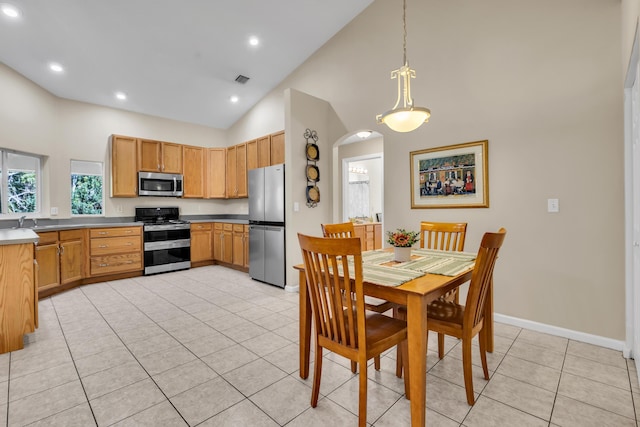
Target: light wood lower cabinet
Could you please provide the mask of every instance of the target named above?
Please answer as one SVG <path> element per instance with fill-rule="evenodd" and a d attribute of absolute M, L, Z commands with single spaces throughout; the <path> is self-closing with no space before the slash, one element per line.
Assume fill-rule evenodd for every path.
<path fill-rule="evenodd" d="M 248 225 L 228 223 L 221 223 L 217 222 L 213 224 L 213 249 L 215 261 L 239 267 L 241 269 L 248 269 L 249 264 L 248 253 Z"/>
<path fill-rule="evenodd" d="M 35 258 L 38 264 L 37 276 L 38 280 L 38 290 L 44 290 L 53 288 L 82 280 L 84 277 L 84 250 L 85 234 L 83 229 L 73 230 L 57 231 L 38 233 L 39 237 L 39 241 L 35 248 Z"/>
<path fill-rule="evenodd" d="M 192 267 L 194 263 L 209 261 L 213 261 L 214 257 L 213 240 L 214 242 L 213 231 L 213 223 L 191 223 L 191 259 Z"/>
<path fill-rule="evenodd" d="M 128 272 L 143 270 L 142 245 L 142 231 L 141 227 L 113 227 L 111 228 L 99 228 L 90 230 L 90 272 L 91 276 L 95 276 Z"/>
<path fill-rule="evenodd" d="M 354 228 L 355 236 L 361 238 L 361 247 L 363 251 L 369 250 L 380 249 L 382 248 L 382 223 L 368 223 L 366 224 L 354 224 Z"/>
<path fill-rule="evenodd" d="M 2 296 L 2 302 L 0 306 L 0 325 L 2 325 L 2 332 L 0 336 L 0 354 L 24 348 L 24 334 L 34 332 L 37 325 L 38 305 L 37 307 L 38 296 L 35 288 L 34 255 L 33 243 L 5 245 L 0 246 L 0 263 L 2 267 L 2 273 L 0 277 L 0 292 Z"/>

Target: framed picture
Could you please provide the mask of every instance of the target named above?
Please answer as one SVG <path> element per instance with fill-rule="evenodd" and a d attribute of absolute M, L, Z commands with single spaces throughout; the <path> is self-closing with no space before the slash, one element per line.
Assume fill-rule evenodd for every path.
<path fill-rule="evenodd" d="M 488 140 L 453 145 L 410 152 L 411 204 L 411 209 L 428 208 L 489 208 L 488 165 Z"/>

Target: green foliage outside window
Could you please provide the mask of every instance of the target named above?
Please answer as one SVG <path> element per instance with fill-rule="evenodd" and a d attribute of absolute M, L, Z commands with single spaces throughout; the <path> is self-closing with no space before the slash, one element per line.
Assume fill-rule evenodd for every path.
<path fill-rule="evenodd" d="M 103 181 L 101 176 L 91 175 L 71 174 L 71 213 L 74 215 L 98 215 L 103 213 L 103 208 L 102 204 L 103 198 Z"/>
<path fill-rule="evenodd" d="M 7 180 L 8 188 L 8 210 L 12 213 L 28 213 L 35 212 L 36 208 L 36 174 L 32 171 L 24 171 L 8 170 Z"/>

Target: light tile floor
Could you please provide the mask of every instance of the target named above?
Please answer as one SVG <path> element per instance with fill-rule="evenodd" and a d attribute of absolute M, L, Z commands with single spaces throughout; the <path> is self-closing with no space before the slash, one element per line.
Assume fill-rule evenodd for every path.
<path fill-rule="evenodd" d="M 301 380 L 298 374 L 298 294 L 250 280 L 246 274 L 218 266 L 211 266 L 173 273 L 88 285 L 40 301 L 40 329 L 26 337 L 26 349 L 0 356 L 0 419 L 10 426 L 277 426 L 356 426 L 358 378 L 350 372 L 348 361 L 331 353 L 325 356 L 319 407 L 309 408 L 311 379 Z M 640 392 L 634 363 L 623 358 L 620 352 L 496 323 L 494 353 L 489 355 L 490 381 L 483 380 L 477 350 L 474 354 L 474 389 L 479 399 L 473 408 L 466 404 L 461 365 L 461 351 L 459 341 L 447 338 L 447 356 L 439 362 L 433 340 L 428 354 L 427 419 L 428 426 L 637 426 Z M 378 427 L 410 425 L 409 403 L 403 396 L 403 382 L 395 377 L 395 350 L 383 356 L 381 372 L 369 367 L 368 423 Z"/>

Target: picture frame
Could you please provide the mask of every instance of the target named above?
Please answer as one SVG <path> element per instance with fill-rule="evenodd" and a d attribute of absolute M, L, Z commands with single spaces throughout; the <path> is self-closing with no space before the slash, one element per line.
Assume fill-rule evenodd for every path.
<path fill-rule="evenodd" d="M 488 161 L 488 140 L 483 140 L 453 145 L 415 151 L 410 152 L 411 209 L 438 208 L 489 208 Z"/>

